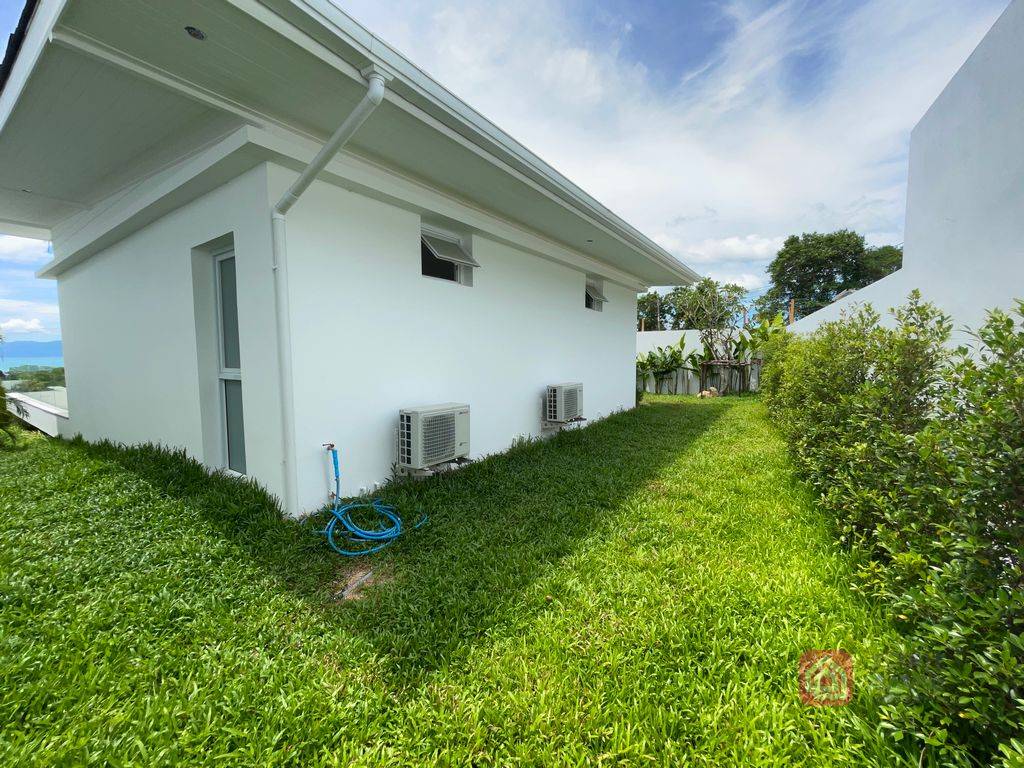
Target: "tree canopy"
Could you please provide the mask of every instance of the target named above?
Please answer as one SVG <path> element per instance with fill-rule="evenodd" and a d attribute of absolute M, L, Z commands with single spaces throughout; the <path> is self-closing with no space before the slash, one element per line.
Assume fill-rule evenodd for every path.
<path fill-rule="evenodd" d="M 744 317 L 743 299 L 747 293 L 741 286 L 733 284 L 720 284 L 708 277 L 689 286 L 677 286 L 663 296 L 652 291 L 638 297 L 637 328 L 645 330 L 674 330 L 720 328 L 732 325 L 742 325 Z"/>
<path fill-rule="evenodd" d="M 637 329 L 647 331 L 666 330 L 665 322 L 667 318 L 662 313 L 662 297 L 654 291 L 649 292 L 638 296 L 637 305 Z"/>
<path fill-rule="evenodd" d="M 902 264 L 902 248 L 895 246 L 867 247 L 863 236 L 847 229 L 825 234 L 815 232 L 789 237 L 767 269 L 772 283 L 765 294 L 755 302 L 758 316 L 772 317 L 781 312 L 787 312 L 790 299 L 794 300 L 797 317 L 805 316 L 833 302 L 839 293 L 864 287 L 899 269 Z"/>

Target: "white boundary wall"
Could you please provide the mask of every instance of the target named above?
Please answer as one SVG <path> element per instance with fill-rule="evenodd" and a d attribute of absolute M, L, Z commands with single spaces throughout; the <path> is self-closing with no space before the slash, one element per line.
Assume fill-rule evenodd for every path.
<path fill-rule="evenodd" d="M 903 303 L 914 288 L 952 316 L 957 329 L 955 343 L 965 342 L 964 327 L 977 328 L 990 308 L 1012 309 L 1014 298 L 1024 298 L 1024 91 L 1024 0 L 1014 0 L 913 131 L 911 142 L 904 266 L 900 271 L 795 323 L 790 329 L 807 333 L 858 302 L 870 302 L 880 313 Z"/>

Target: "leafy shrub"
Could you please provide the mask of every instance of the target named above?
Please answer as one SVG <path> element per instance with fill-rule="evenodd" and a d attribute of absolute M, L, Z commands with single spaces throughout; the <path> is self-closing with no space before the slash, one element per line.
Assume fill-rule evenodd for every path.
<path fill-rule="evenodd" d="M 16 440 L 16 434 L 14 430 L 16 420 L 13 413 L 9 410 L 5 388 L 0 383 L 0 448 L 14 444 Z M 0 336 L 0 343 L 2 343 L 4 337 Z"/>
<path fill-rule="evenodd" d="M 10 377 L 21 382 L 15 387 L 15 391 L 24 392 L 40 391 L 55 386 L 65 386 L 65 369 L 60 367 L 20 366 L 9 369 L 8 373 Z"/>
<path fill-rule="evenodd" d="M 6 392 L 0 385 L 0 448 L 14 444 L 16 440 L 16 434 L 14 430 L 16 422 L 14 414 L 9 411 Z"/>
<path fill-rule="evenodd" d="M 804 338 L 773 339 L 768 345 L 762 387 L 768 405 L 792 447 L 802 473 L 821 496 L 821 503 L 834 517 L 845 542 L 871 555 L 861 570 L 862 588 L 891 605 L 903 635 L 893 661 L 883 720 L 897 738 L 935 764 L 992 764 L 1001 754 L 1009 764 L 1024 733 L 1024 469 L 1024 302 L 1018 305 L 1019 320 L 995 310 L 978 333 L 979 347 L 973 356 L 965 349 L 948 352 L 950 320 L 914 293 L 904 307 L 894 311 L 895 327 L 883 328 L 871 307 L 863 307 Z"/>

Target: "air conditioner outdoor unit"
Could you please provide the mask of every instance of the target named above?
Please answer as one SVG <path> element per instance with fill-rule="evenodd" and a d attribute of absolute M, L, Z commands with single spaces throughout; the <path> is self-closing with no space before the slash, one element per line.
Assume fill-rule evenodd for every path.
<path fill-rule="evenodd" d="M 436 465 L 447 463 L 468 456 L 470 449 L 469 419 L 471 410 L 467 404 L 448 403 L 443 404 L 402 409 L 399 415 L 398 446 L 398 463 L 400 468 L 408 470 L 424 470 Z"/>
<path fill-rule="evenodd" d="M 582 383 L 564 383 L 562 384 L 548 386 L 545 401 L 545 415 L 544 420 L 548 422 L 568 422 L 582 418 Z"/>

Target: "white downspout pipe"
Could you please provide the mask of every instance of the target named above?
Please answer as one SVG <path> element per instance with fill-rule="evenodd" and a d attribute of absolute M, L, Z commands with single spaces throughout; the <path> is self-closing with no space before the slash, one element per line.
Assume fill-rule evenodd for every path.
<path fill-rule="evenodd" d="M 272 243 L 275 290 L 276 333 L 279 357 L 279 382 L 281 401 L 281 415 L 283 458 L 283 507 L 287 516 L 296 517 L 298 511 L 294 396 L 285 220 L 287 213 L 317 176 L 383 100 L 388 77 L 375 67 L 371 66 L 361 72 L 369 83 L 366 94 L 272 209 Z"/>

